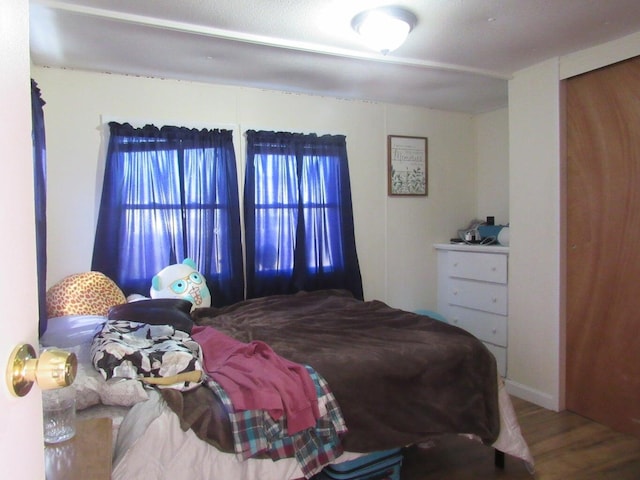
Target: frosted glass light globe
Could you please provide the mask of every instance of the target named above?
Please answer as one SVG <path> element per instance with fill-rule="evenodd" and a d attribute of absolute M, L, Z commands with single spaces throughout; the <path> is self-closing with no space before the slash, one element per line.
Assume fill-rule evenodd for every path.
<path fill-rule="evenodd" d="M 382 12 L 374 12 L 368 14 L 358 28 L 358 32 L 370 47 L 385 54 L 394 50 L 404 43 L 410 30 L 410 25 L 401 19 L 391 17 L 391 16 Z"/>
<path fill-rule="evenodd" d="M 386 54 L 398 48 L 406 39 L 409 33 L 418 21 L 414 14 L 400 7 L 382 7 L 376 9 L 365 11 L 360 13 L 354 17 L 351 24 L 353 29 L 359 34 L 369 47 Z"/>

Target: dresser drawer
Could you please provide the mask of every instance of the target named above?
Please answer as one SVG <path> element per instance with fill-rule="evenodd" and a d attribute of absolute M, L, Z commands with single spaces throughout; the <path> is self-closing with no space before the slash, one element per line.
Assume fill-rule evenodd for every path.
<path fill-rule="evenodd" d="M 475 309 L 502 315 L 507 315 L 507 285 L 486 283 L 455 278 L 450 278 L 446 293 L 447 304 L 455 305 Z"/>
<path fill-rule="evenodd" d="M 464 329 L 483 341 L 499 346 L 507 347 L 507 318 L 506 316 L 450 305 L 448 309 L 447 316 L 450 323 Z"/>
<path fill-rule="evenodd" d="M 500 254 L 452 251 L 447 253 L 447 272 L 452 277 L 507 284 L 507 256 Z"/>

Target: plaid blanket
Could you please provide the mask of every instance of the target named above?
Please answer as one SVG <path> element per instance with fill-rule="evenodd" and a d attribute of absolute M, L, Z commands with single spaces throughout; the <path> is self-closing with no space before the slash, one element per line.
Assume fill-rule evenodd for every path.
<path fill-rule="evenodd" d="M 306 366 L 316 388 L 320 413 L 315 428 L 310 428 L 291 435 L 287 434 L 285 417 L 275 420 L 266 411 L 258 410 L 235 411 L 231 401 L 222 387 L 208 376 L 204 382 L 220 399 L 228 411 L 234 438 L 235 452 L 242 460 L 267 454 L 273 461 L 284 458 L 295 457 L 304 475 L 308 478 L 319 472 L 324 466 L 334 461 L 343 451 L 340 441 L 341 436 L 347 433 L 347 429 L 341 411 L 325 379 L 318 374 L 312 367 Z"/>

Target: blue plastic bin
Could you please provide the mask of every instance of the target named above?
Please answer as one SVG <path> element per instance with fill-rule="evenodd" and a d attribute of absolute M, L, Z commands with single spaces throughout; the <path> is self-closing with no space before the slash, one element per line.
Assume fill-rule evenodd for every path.
<path fill-rule="evenodd" d="M 315 477 L 317 480 L 400 480 L 400 472 L 403 458 L 401 448 L 374 452 L 350 461 L 330 465 L 324 468 L 322 472 Z"/>
<path fill-rule="evenodd" d="M 445 323 L 448 323 L 447 319 L 442 315 L 434 311 L 428 310 L 417 310 L 413 313 L 416 313 L 420 315 L 427 316 Z"/>

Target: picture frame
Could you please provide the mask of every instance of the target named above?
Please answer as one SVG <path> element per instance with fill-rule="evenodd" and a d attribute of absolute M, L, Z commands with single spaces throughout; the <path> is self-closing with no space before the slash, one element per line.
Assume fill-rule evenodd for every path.
<path fill-rule="evenodd" d="M 424 137 L 419 137 L 396 135 L 388 135 L 387 139 L 388 161 L 388 196 L 428 196 L 428 139 Z"/>

